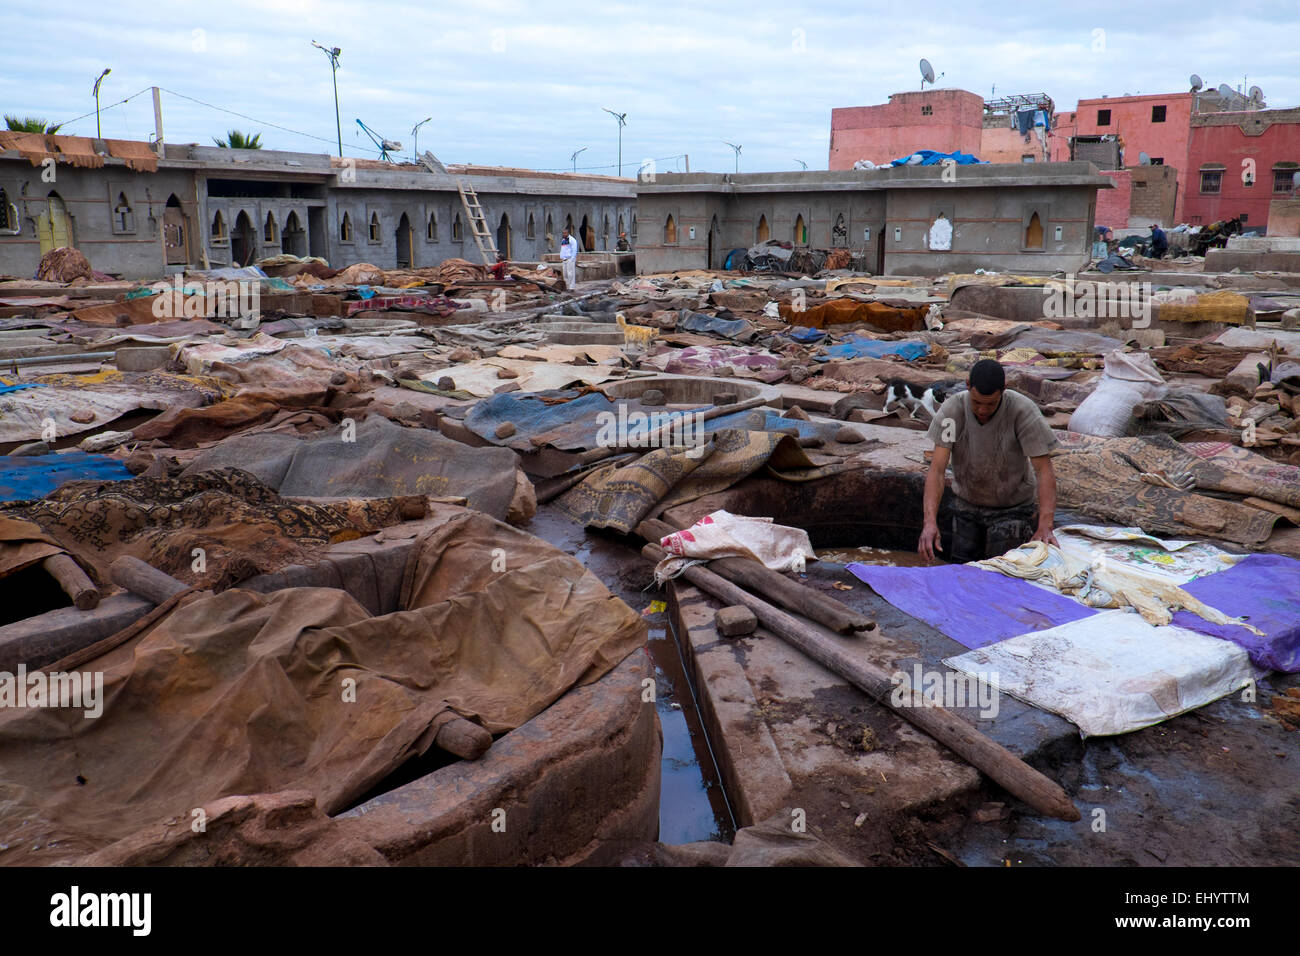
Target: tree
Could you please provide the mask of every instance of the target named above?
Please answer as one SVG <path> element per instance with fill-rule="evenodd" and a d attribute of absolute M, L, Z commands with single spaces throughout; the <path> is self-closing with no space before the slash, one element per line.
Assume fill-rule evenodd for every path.
<path fill-rule="evenodd" d="M 214 143 L 219 147 L 241 149 L 261 149 L 260 133 L 249 136 L 236 129 L 230 129 L 224 141 L 214 138 Z"/>
<path fill-rule="evenodd" d="M 43 118 L 31 117 L 19 117 L 6 114 L 4 118 L 8 130 L 26 132 L 46 134 L 54 134 L 62 124 L 55 124 L 47 125 Z"/>

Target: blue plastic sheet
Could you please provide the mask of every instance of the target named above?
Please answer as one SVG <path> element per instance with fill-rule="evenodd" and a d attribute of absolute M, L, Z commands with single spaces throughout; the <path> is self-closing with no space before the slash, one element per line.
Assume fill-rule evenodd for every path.
<path fill-rule="evenodd" d="M 118 481 L 133 478 L 120 459 L 75 451 L 66 453 L 35 456 L 6 456 L 0 464 L 0 501 L 40 499 L 68 481 L 90 479 Z"/>
<path fill-rule="evenodd" d="M 786 334 L 793 340 L 802 344 L 808 344 L 816 342 L 826 338 L 827 333 L 823 330 L 802 326 L 793 326 Z"/>
<path fill-rule="evenodd" d="M 753 425 L 760 413 L 765 415 L 763 427 L 764 431 L 778 431 L 796 428 L 801 438 L 816 435 L 829 439 L 837 430 L 839 425 L 822 425 L 797 419 L 785 418 L 778 413 L 767 409 L 752 409 L 719 416 L 704 423 L 705 434 L 711 434 L 719 430 L 743 428 L 750 430 L 759 430 Z"/>
<path fill-rule="evenodd" d="M 46 387 L 43 383 L 19 383 L 17 384 L 0 384 L 0 394 L 4 394 L 19 390 L 31 388 Z"/>
<path fill-rule="evenodd" d="M 940 164 L 945 160 L 951 159 L 959 165 L 981 164 L 985 162 L 972 155 L 957 151 L 950 153 L 944 153 L 931 150 L 919 150 L 911 154 L 892 161 L 889 165 L 894 166 L 920 165 L 925 166 Z M 917 161 L 915 157 L 921 157 Z"/>
<path fill-rule="evenodd" d="M 1263 638 L 1238 625 L 1215 625 L 1188 611 L 1177 611 L 1171 623 L 1194 631 L 1232 641 L 1244 648 L 1255 666 L 1290 673 L 1300 672 L 1300 561 L 1278 555 L 1251 554 L 1229 569 L 1203 576 L 1183 585 L 1185 590 L 1206 604 L 1232 617 L 1243 617 L 1253 626 L 1264 632 Z"/>
<path fill-rule="evenodd" d="M 890 604 L 936 628 L 968 648 L 975 649 L 1028 633 L 1042 630 L 1088 617 L 1097 612 L 1069 598 L 983 568 L 955 564 L 927 568 L 909 567 L 870 566 L 854 563 L 847 565 L 847 570 L 874 590 Z"/>
<path fill-rule="evenodd" d="M 828 348 L 826 354 L 814 357 L 818 361 L 828 361 L 832 359 L 844 360 L 864 357 L 879 358 L 889 355 L 897 355 L 909 361 L 923 357 L 929 353 L 929 344 L 922 342 L 909 340 L 897 341 L 885 341 L 852 335 L 839 343 Z"/>

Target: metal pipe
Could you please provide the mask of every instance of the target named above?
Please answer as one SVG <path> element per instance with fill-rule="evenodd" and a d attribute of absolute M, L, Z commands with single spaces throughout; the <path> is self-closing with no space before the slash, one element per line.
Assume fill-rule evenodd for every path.
<path fill-rule="evenodd" d="M 105 351 L 60 355 L 55 355 L 15 358 L 0 358 L 0 368 L 44 364 L 75 363 L 79 362 L 102 361 L 113 359 L 116 355 L 116 351 Z"/>

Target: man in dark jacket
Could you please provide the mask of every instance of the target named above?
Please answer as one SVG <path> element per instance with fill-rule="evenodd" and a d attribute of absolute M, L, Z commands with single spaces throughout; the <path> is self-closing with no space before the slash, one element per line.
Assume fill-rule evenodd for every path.
<path fill-rule="evenodd" d="M 1151 226 L 1151 234 L 1149 238 L 1150 257 L 1158 259 L 1163 257 L 1168 249 L 1168 240 L 1165 232 L 1153 223 Z"/>

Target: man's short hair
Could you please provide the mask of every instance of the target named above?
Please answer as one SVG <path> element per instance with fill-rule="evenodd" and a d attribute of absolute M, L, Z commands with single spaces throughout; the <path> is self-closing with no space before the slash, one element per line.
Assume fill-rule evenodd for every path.
<path fill-rule="evenodd" d="M 997 361 L 990 359 L 984 359 L 977 362 L 971 369 L 969 375 L 969 383 L 971 388 L 983 395 L 991 395 L 1005 389 L 1005 373 L 1002 365 Z"/>

